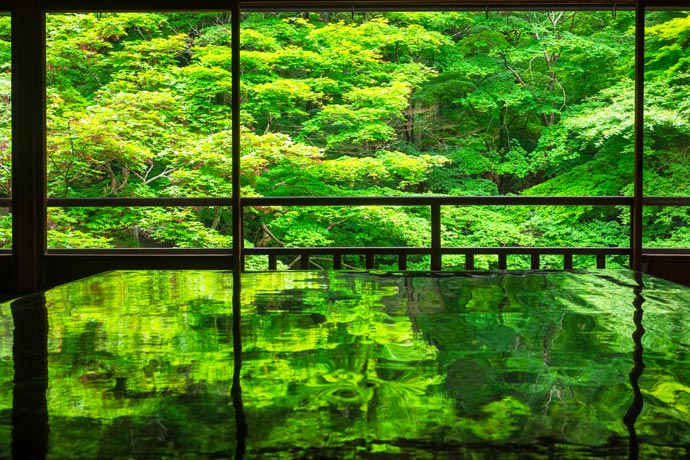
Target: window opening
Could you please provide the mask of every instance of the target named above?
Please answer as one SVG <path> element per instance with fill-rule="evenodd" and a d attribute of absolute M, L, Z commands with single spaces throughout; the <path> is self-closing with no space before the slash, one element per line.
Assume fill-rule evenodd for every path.
<path fill-rule="evenodd" d="M 12 248 L 12 219 L 11 208 L 12 186 L 12 146 L 11 97 L 11 17 L 7 14 L 0 14 L 0 253 Z"/>
<path fill-rule="evenodd" d="M 454 229 L 456 216 L 475 215 L 475 224 L 497 222 L 519 237 L 516 248 L 530 241 L 542 247 L 626 247 L 630 212 L 627 197 L 632 196 L 632 116 L 633 38 L 630 34 L 634 13 L 625 11 L 353 12 L 244 12 L 240 30 L 242 195 L 251 199 L 242 207 L 248 258 L 268 248 L 300 246 L 365 247 L 375 240 L 383 247 L 432 247 L 431 266 L 450 268 L 464 229 Z M 229 15 L 221 13 L 48 14 L 47 80 L 49 248 L 76 248 L 91 240 L 91 248 L 183 247 L 208 248 L 231 237 L 231 59 Z M 417 196 L 621 196 L 621 201 L 604 205 L 587 202 L 564 206 L 560 198 L 539 205 L 482 207 L 447 202 L 419 207 L 405 200 Z M 317 197 L 380 197 L 398 200 L 351 207 L 346 218 L 320 219 L 334 209 L 273 200 L 307 195 Z M 130 206 L 103 201 L 109 217 L 97 220 L 99 198 L 132 199 Z M 143 228 L 157 217 L 151 213 L 151 199 L 164 199 L 157 211 L 164 229 Z M 509 252 L 508 258 L 534 266 L 534 256 Z M 479 246 L 496 246 L 496 232 L 485 232 Z M 69 204 L 73 198 L 96 200 L 91 208 Z M 144 230 L 144 247 L 127 238 Z M 362 256 L 365 264 L 397 254 Z M 219 238 L 194 238 L 193 230 L 212 233 Z M 354 243 L 363 224 L 374 229 Z M 149 242 L 150 236 L 166 234 L 168 239 Z M 399 235 L 389 241 L 379 241 L 384 234 Z M 108 221 L 109 226 L 90 225 L 94 220 Z M 188 232 L 178 241 L 168 236 Z M 551 266 L 548 256 L 537 264 Z M 344 227 L 341 239 L 333 230 Z M 432 222 L 438 209 L 441 222 Z"/>
<path fill-rule="evenodd" d="M 632 196 L 633 111 L 610 107 L 605 123 L 596 117 L 619 84 L 624 87 L 615 102 L 633 109 L 633 12 L 606 11 L 376 12 L 257 12 L 244 14 L 241 29 L 242 102 L 244 138 L 242 167 L 252 171 L 245 185 L 250 194 L 267 197 L 314 196 L 380 196 L 400 198 L 399 207 L 348 208 L 345 216 L 332 208 L 261 206 L 260 211 L 245 214 L 246 238 L 254 247 L 325 246 L 368 246 L 375 238 L 381 246 L 431 246 L 431 208 L 403 207 L 409 196 L 500 196 L 505 195 Z M 585 206 L 551 208 L 542 206 L 470 207 L 443 205 L 441 217 L 442 247 L 561 246 L 628 247 L 630 238 L 628 206 Z M 617 123 L 627 128 L 617 142 L 601 145 L 603 131 Z M 443 256 L 443 268 L 457 268 L 451 257 Z M 612 266 L 628 266 L 621 256 L 615 256 Z M 289 264 L 301 265 L 302 256 Z M 279 149 L 284 154 L 267 157 Z"/>
<path fill-rule="evenodd" d="M 105 200 L 93 207 L 50 206 L 48 214 L 48 247 L 53 248 L 126 248 L 153 247 L 206 248 L 231 246 L 232 147 L 230 14 L 225 13 L 93 13 L 89 14 L 47 14 L 47 139 L 48 197 L 58 206 L 61 199 L 131 199 L 131 206 L 110 207 Z M 228 198 L 224 206 L 212 206 L 198 199 L 195 206 L 184 206 L 184 198 Z M 144 207 L 140 199 L 183 199 L 174 206 Z"/>
<path fill-rule="evenodd" d="M 646 197 L 643 217 L 645 250 L 657 251 L 661 248 L 690 248 L 690 183 L 687 178 L 690 165 L 690 109 L 686 101 L 690 96 L 690 75 L 688 65 L 690 58 L 686 45 L 690 36 L 690 11 L 670 10 L 657 10 L 647 12 L 645 32 L 645 112 L 644 193 Z"/>

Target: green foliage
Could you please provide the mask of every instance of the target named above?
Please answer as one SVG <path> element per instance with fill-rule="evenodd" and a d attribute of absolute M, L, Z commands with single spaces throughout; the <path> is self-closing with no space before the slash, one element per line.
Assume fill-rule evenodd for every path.
<path fill-rule="evenodd" d="M 6 198 L 11 196 L 12 153 L 11 134 L 11 83 L 9 74 L 0 74 L 0 197 Z"/>
<path fill-rule="evenodd" d="M 428 217 L 417 210 L 409 210 L 397 208 L 376 207 L 329 208 L 302 207 L 275 210 L 263 216 L 257 216 L 265 226 L 271 227 L 272 236 L 266 234 L 265 229 L 258 232 L 257 245 L 283 245 L 301 247 L 340 246 L 421 246 L 429 244 L 430 235 L 420 229 L 425 227 Z"/>
<path fill-rule="evenodd" d="M 112 246 L 112 238 L 103 236 L 93 236 L 90 232 L 81 230 L 79 223 L 79 217 L 75 216 L 76 213 L 67 213 L 61 208 L 51 208 L 48 214 L 47 222 L 49 247 L 67 248 L 71 249 L 96 248 L 106 248 Z M 95 222 L 88 223 L 97 228 L 103 226 L 102 216 L 97 216 L 100 218 Z M 106 228 L 111 226 L 106 223 L 104 224 Z M 93 232 L 97 235 L 103 232 Z"/>
<path fill-rule="evenodd" d="M 534 246 L 535 236 L 530 232 L 524 232 L 517 223 L 517 219 L 511 219 L 509 214 L 504 208 L 496 207 L 476 207 L 450 207 L 443 212 L 443 244 L 449 246 L 467 246 L 471 247 L 494 246 Z"/>
<path fill-rule="evenodd" d="M 427 155 L 415 156 L 406 155 L 400 152 L 378 151 L 374 157 L 355 158 L 347 156 L 325 161 L 319 166 L 319 173 L 325 182 L 331 182 L 341 185 L 345 188 L 354 188 L 359 189 L 373 186 L 382 186 L 404 190 L 408 189 L 425 181 L 428 173 L 434 167 L 441 166 L 448 161 L 444 157 Z"/>
<path fill-rule="evenodd" d="M 343 101 L 347 104 L 331 104 L 326 106 L 313 118 L 304 124 L 304 133 L 311 139 L 324 139 L 327 151 L 340 154 L 345 153 L 355 154 L 359 152 L 367 153 L 373 150 L 383 149 L 390 145 L 396 138 L 396 127 L 403 119 L 402 111 L 408 105 L 410 86 L 401 82 L 394 82 L 390 87 L 371 87 L 359 89 L 354 89 L 343 95 Z"/>
<path fill-rule="evenodd" d="M 12 215 L 7 211 L 0 208 L 0 249 L 12 249 Z"/>

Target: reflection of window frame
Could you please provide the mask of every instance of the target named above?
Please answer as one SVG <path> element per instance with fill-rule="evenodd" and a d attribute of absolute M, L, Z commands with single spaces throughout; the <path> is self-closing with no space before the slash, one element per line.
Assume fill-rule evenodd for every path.
<path fill-rule="evenodd" d="M 181 249 L 160 251 L 131 249 L 125 250 L 48 250 L 46 239 L 46 215 L 48 207 L 85 206 L 166 206 L 205 205 L 230 206 L 237 209 L 271 199 L 233 197 L 211 198 L 97 199 L 77 202 L 72 199 L 46 198 L 45 75 L 45 14 L 75 11 L 101 11 L 106 12 L 129 11 L 222 11 L 228 9 L 228 3 L 217 0 L 141 0 L 137 2 L 110 0 L 37 1 L 1 0 L 0 9 L 12 11 L 12 52 L 13 142 L 15 154 L 13 160 L 13 177 L 22 178 L 15 181 L 11 206 L 13 214 L 13 249 L 10 263 L 7 252 L 0 254 L 0 264 L 12 264 L 14 277 L 13 290 L 17 292 L 35 291 L 49 284 L 66 280 L 64 274 L 74 277 L 114 268 L 225 268 L 241 266 L 244 256 L 262 252 L 241 248 L 242 213 L 233 213 L 234 250 Z M 233 56 L 239 56 L 239 11 L 352 10 L 461 10 L 488 11 L 486 3 L 460 3 L 439 0 L 423 1 L 386 0 L 355 2 L 335 0 L 325 1 L 250 0 L 231 4 L 233 17 Z M 636 101 L 635 126 L 642 126 L 643 63 L 644 25 L 645 7 L 674 7 L 671 1 L 575 2 L 569 0 L 547 2 L 506 0 L 491 3 L 491 9 L 609 9 L 615 14 L 616 9 L 636 9 Z M 632 268 L 642 268 L 642 213 L 643 197 L 641 188 L 642 132 L 636 128 L 635 143 L 635 193 L 633 198 L 619 197 L 544 197 L 539 200 L 546 205 L 563 205 L 584 204 L 629 206 L 631 210 L 631 248 L 618 248 L 630 255 Z M 440 205 L 469 205 L 492 204 L 450 198 L 428 203 L 432 212 L 431 234 L 440 227 Z M 459 248 L 440 248 L 440 237 L 432 237 L 432 244 L 427 252 L 431 257 L 431 269 L 439 269 L 442 253 L 461 253 Z M 239 172 L 239 123 L 233 123 L 233 168 Z M 407 200 L 374 199 L 367 199 L 370 204 L 406 205 Z M 239 60 L 233 59 L 233 87 L 239 87 Z M 239 95 L 233 91 L 233 120 L 239 120 Z M 511 197 L 515 204 L 531 204 L 528 197 Z M 356 200 L 334 198 L 335 202 L 356 206 Z M 657 198 L 645 198 L 645 205 L 659 204 Z M 690 202 L 676 199 L 674 203 L 688 206 Z M 0 206 L 9 206 L 10 200 L 1 199 Z M 299 198 L 287 203 L 299 206 L 301 202 Z M 329 199 L 321 199 L 319 205 L 329 205 Z M 233 186 L 233 190 L 240 190 L 239 182 Z M 370 247 L 363 253 L 374 255 Z M 564 264 L 566 269 L 568 256 L 564 254 Z M 499 260 L 506 260 L 498 251 Z"/>

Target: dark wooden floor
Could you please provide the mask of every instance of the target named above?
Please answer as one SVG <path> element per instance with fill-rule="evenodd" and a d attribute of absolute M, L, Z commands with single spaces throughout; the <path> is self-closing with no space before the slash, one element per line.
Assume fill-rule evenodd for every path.
<path fill-rule="evenodd" d="M 655 276 L 690 287 L 690 256 L 686 254 L 671 254 L 667 255 L 649 255 L 643 256 L 643 272 Z M 7 264 L 0 263 L 0 302 L 4 302 L 10 300 L 19 296 L 19 295 L 11 291 L 11 267 Z M 59 284 L 61 280 L 53 280 Z M 53 285 L 57 283 L 53 282 L 48 284 Z M 163 267 L 151 267 L 154 269 Z M 210 268 L 219 268 L 217 267 L 207 267 Z M 83 277 L 83 274 L 77 278 Z"/>

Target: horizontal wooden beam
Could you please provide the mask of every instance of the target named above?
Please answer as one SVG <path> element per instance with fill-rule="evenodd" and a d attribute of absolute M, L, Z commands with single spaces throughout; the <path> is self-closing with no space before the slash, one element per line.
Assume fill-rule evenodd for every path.
<path fill-rule="evenodd" d="M 206 256 L 210 257 L 230 257 L 233 252 L 231 248 L 127 248 L 95 249 L 47 249 L 47 259 L 58 257 L 100 257 L 104 256 L 125 257 L 165 257 L 169 256 L 184 257 Z M 440 249 L 443 254 L 496 254 L 500 253 L 513 254 L 561 255 L 572 254 L 592 255 L 600 253 L 615 255 L 624 255 L 630 252 L 630 248 L 618 247 L 461 247 L 445 247 Z M 255 255 L 298 254 L 303 252 L 311 254 L 357 254 L 364 255 L 368 253 L 387 255 L 419 255 L 430 254 L 432 249 L 428 247 L 311 247 L 307 248 L 291 247 L 254 247 L 243 249 L 246 255 Z M 673 260 L 690 257 L 690 248 L 643 248 L 643 258 L 650 260 L 654 258 L 666 258 Z M 0 249 L 0 260 L 7 262 L 11 259 L 12 251 L 8 249 Z"/>
<path fill-rule="evenodd" d="M 359 12 L 372 11 L 488 11 L 511 10 L 634 10 L 635 6 L 634 0 L 505 0 L 491 0 L 485 1 L 471 0 L 287 0 L 239 0 L 240 8 L 243 12 L 260 11 L 351 11 Z M 184 11 L 230 11 L 235 0 L 42 0 L 33 0 L 44 12 L 120 12 L 124 11 L 149 12 Z M 644 2 L 646 9 L 686 9 L 690 8 L 687 0 L 648 0 Z M 12 11 L 17 4 L 28 0 L 0 0 L 0 11 Z"/>
<path fill-rule="evenodd" d="M 180 11 L 230 11 L 233 0 L 34 0 L 45 12 L 157 12 Z M 32 0 L 15 0 L 19 2 Z"/>
<path fill-rule="evenodd" d="M 572 0 L 550 1 L 524 0 L 493 0 L 484 2 L 472 0 L 413 0 L 405 1 L 383 0 L 361 0 L 352 2 L 333 0 L 300 0 L 296 1 L 284 0 L 247 0 L 241 2 L 242 11 L 268 11 L 272 10 L 285 11 L 352 11 L 356 12 L 373 11 L 486 11 L 509 10 L 593 10 L 634 9 L 634 1 L 626 0 L 614 3 L 608 0 L 596 1 L 580 1 Z"/>
<path fill-rule="evenodd" d="M 241 11 L 353 11 L 417 11 L 462 10 L 475 11 L 498 10 L 553 9 L 575 10 L 634 9 L 635 0 L 590 0 L 586 1 L 570 0 L 492 0 L 486 1 L 466 0 L 290 0 L 239 0 Z M 237 0 L 82 0 L 36 0 L 42 9 L 48 12 L 75 11 L 97 11 L 101 12 L 114 11 L 229 11 Z M 9 9 L 14 2 L 4 1 Z M 657 4 L 653 0 L 650 4 Z"/>
<path fill-rule="evenodd" d="M 579 205 L 586 206 L 628 206 L 632 204 L 632 197 L 614 196 L 443 196 L 422 195 L 418 196 L 312 196 L 272 197 L 243 197 L 242 202 L 244 207 L 251 206 L 425 206 L 436 205 L 449 206 L 480 205 L 542 205 L 565 206 Z M 162 197 L 158 198 L 49 198 L 47 202 L 48 207 L 122 207 L 145 206 L 167 207 L 178 206 L 233 206 L 232 197 L 179 198 Z"/>
<path fill-rule="evenodd" d="M 613 196 L 440 196 L 422 195 L 420 196 L 337 196 L 247 197 L 243 198 L 243 206 L 362 206 L 379 205 L 383 206 L 434 205 L 537 205 L 628 206 L 633 203 L 633 197 Z M 142 198 L 130 197 L 132 198 L 48 198 L 48 207 L 121 207 L 144 206 L 166 207 L 177 206 L 231 206 L 233 202 L 231 197 L 176 197 Z M 690 206 L 690 196 L 645 196 L 642 203 L 646 206 Z M 11 208 L 12 200 L 8 198 L 0 198 L 0 207 Z"/>
<path fill-rule="evenodd" d="M 449 255 L 475 254 L 494 255 L 562 255 L 566 254 L 581 255 L 626 255 L 630 254 L 630 249 L 625 247 L 525 247 L 512 246 L 508 247 L 444 247 L 436 249 L 429 247 L 260 247 L 244 248 L 244 255 L 298 255 L 302 254 L 315 255 L 332 255 L 336 254 L 347 255 L 428 255 L 435 251 Z M 232 249 L 228 248 L 222 249 L 198 248 L 122 248 L 118 249 L 48 249 L 46 260 L 55 260 L 59 257 L 70 257 L 93 258 L 110 256 L 117 257 L 147 258 L 160 257 L 192 257 L 197 256 L 220 257 L 228 257 L 232 255 Z"/>
<path fill-rule="evenodd" d="M 643 206 L 690 206 L 690 196 L 646 196 L 642 198 L 642 202 Z M 690 8 L 690 5 L 687 7 Z"/>
<path fill-rule="evenodd" d="M 449 206 L 480 205 L 572 205 L 623 206 L 632 205 L 632 197 L 612 196 L 436 196 L 423 195 L 419 196 L 356 197 L 249 197 L 243 198 L 243 206 L 367 206 L 371 205 L 390 206 L 425 206 L 436 205 Z"/>
<path fill-rule="evenodd" d="M 233 202 L 231 197 L 208 197 L 198 198 L 170 197 L 148 198 L 48 198 L 47 205 L 49 208 L 54 207 L 174 207 L 197 206 L 224 206 L 231 207 Z"/>

